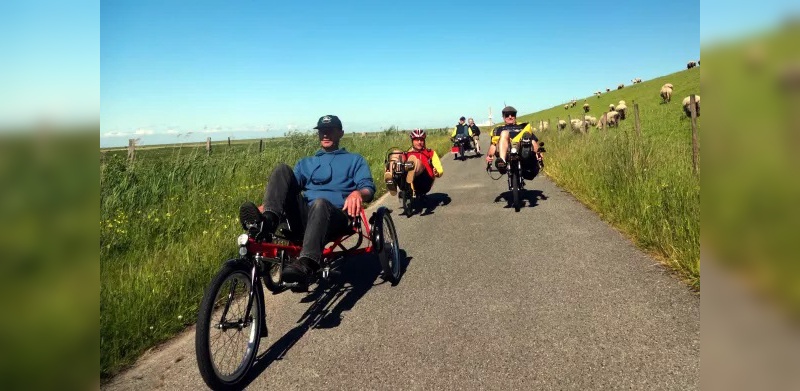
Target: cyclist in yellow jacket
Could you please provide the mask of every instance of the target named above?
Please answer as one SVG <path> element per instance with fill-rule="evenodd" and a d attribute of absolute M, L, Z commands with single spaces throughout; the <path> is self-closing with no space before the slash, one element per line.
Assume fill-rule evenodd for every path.
<path fill-rule="evenodd" d="M 532 146 L 538 160 L 540 158 L 539 151 L 538 138 L 534 135 L 531 127 L 529 123 L 517 124 L 516 119 L 517 110 L 511 106 L 506 106 L 502 111 L 502 115 L 504 120 L 504 124 L 497 127 L 492 131 L 491 143 L 487 157 L 487 162 L 490 163 L 496 154 L 495 165 L 499 173 L 505 173 L 507 169 L 507 164 L 506 160 L 510 145 L 519 148 L 519 143 L 526 134 L 532 141 Z"/>

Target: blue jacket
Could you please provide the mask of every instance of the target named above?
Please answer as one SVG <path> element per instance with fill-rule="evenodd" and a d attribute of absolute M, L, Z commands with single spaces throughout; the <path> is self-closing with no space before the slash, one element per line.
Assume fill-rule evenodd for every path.
<path fill-rule="evenodd" d="M 309 204 L 318 198 L 326 199 L 339 208 L 344 207 L 344 201 L 349 194 L 355 190 L 368 189 L 374 194 L 376 190 L 369 167 L 366 161 L 361 155 L 350 153 L 344 147 L 329 153 L 321 149 L 313 156 L 301 159 L 294 167 L 294 175 L 304 192 L 304 196 Z"/>

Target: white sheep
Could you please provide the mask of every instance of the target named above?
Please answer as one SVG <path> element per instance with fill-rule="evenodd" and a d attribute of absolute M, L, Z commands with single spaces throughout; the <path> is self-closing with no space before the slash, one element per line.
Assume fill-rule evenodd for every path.
<path fill-rule="evenodd" d="M 592 126 L 596 126 L 597 124 L 597 118 L 593 116 L 586 116 L 585 118 L 588 123 Z"/>
<path fill-rule="evenodd" d="M 685 113 L 687 117 L 691 118 L 690 101 L 690 96 L 688 96 L 683 99 L 682 104 L 684 112 Z M 699 117 L 700 115 L 700 95 L 695 95 L 695 108 L 696 116 Z"/>
<path fill-rule="evenodd" d="M 660 91 L 660 96 L 662 97 L 662 101 L 663 103 L 667 103 L 671 101 L 671 97 L 673 89 L 673 85 L 670 83 L 666 83 L 668 84 L 663 85 Z"/>
<path fill-rule="evenodd" d="M 540 121 L 540 129 L 541 131 L 545 131 L 549 130 L 549 121 Z"/>
<path fill-rule="evenodd" d="M 690 69 L 695 67 L 696 65 L 697 67 L 697 62 L 693 61 L 689 61 L 687 64 L 687 69 Z"/>
<path fill-rule="evenodd" d="M 616 105 L 616 110 L 619 114 L 619 118 L 620 120 L 624 120 L 626 119 L 627 107 L 624 100 L 622 100 Z"/>
<path fill-rule="evenodd" d="M 564 109 L 567 110 L 571 107 L 569 106 L 571 105 L 567 104 L 565 106 L 564 104 Z"/>
<path fill-rule="evenodd" d="M 599 129 L 603 129 L 607 127 L 613 127 L 618 125 L 618 120 L 619 116 L 618 112 L 614 111 L 608 111 L 605 115 L 598 118 L 597 127 Z"/>
<path fill-rule="evenodd" d="M 609 107 L 609 111 L 615 111 L 615 106 L 614 104 L 610 104 Z"/>
<path fill-rule="evenodd" d="M 583 125 L 583 121 L 579 119 L 573 119 L 570 121 L 571 129 L 576 132 L 581 131 L 581 129 Z"/>
<path fill-rule="evenodd" d="M 624 84 L 619 84 L 617 88 L 619 90 L 624 88 Z"/>
<path fill-rule="evenodd" d="M 562 120 L 559 120 L 557 125 L 559 130 L 563 130 L 565 129 L 567 124 L 566 121 Z"/>
<path fill-rule="evenodd" d="M 588 113 L 590 110 L 590 105 L 588 103 L 584 103 L 583 105 L 583 109 L 585 113 Z"/>

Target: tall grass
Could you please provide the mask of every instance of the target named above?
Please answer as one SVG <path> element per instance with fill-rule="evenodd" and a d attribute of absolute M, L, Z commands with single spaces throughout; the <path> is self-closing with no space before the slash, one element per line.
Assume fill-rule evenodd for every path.
<path fill-rule="evenodd" d="M 588 134 L 576 134 L 569 130 L 555 131 L 555 119 L 581 118 L 583 98 L 574 109 L 564 110 L 563 104 L 544 111 L 523 116 L 519 119 L 537 124 L 539 120 L 551 120 L 551 130 L 538 135 L 546 143 L 547 155 L 545 172 L 559 185 L 570 191 L 581 201 L 630 237 L 640 246 L 655 253 L 684 277 L 691 286 L 699 289 L 700 178 L 692 173 L 692 153 L 690 123 L 684 116 L 679 102 L 691 93 L 699 94 L 699 67 L 666 76 L 605 94 L 598 98 L 593 96 L 584 99 L 593 107 L 589 114 L 599 118 L 609 105 L 625 99 L 629 109 L 628 117 L 619 127 L 606 130 L 591 129 Z M 659 95 L 660 86 L 667 82 L 675 84 L 675 89 L 671 103 L 662 104 Z M 636 135 L 633 124 L 633 101 L 639 104 L 642 130 L 641 136 Z"/>
<path fill-rule="evenodd" d="M 691 155 L 684 153 L 678 153 L 654 139 L 637 137 L 632 132 L 622 131 L 618 132 L 596 132 L 586 135 L 566 133 L 554 135 L 547 138 L 547 150 L 555 152 L 548 155 L 546 171 L 548 175 L 608 221 L 626 233 L 642 247 L 656 252 L 672 267 L 681 272 L 692 286 L 699 287 L 699 239 L 700 187 L 698 178 L 691 172 Z"/>
<path fill-rule="evenodd" d="M 240 229 L 237 215 L 239 205 L 246 200 L 260 202 L 268 175 L 277 164 L 286 163 L 292 166 L 299 158 L 311 155 L 319 148 L 316 136 L 305 133 L 295 133 L 276 141 L 269 141 L 264 153 L 258 153 L 258 142 L 245 147 L 215 149 L 209 157 L 201 147 L 175 148 L 137 152 L 136 162 L 128 163 L 122 153 L 107 154 L 101 164 L 101 210 L 100 233 L 101 281 L 100 303 L 101 353 L 101 377 L 109 376 L 130 363 L 146 349 L 168 338 L 193 322 L 204 288 L 224 260 L 236 255 L 233 241 Z M 391 146 L 408 146 L 409 140 L 405 133 L 385 132 L 368 136 L 345 136 L 342 146 L 365 157 L 369 164 L 380 196 L 385 190 L 382 181 L 385 152 Z M 434 132 L 428 139 L 428 146 L 442 153 L 449 148 L 449 139 L 443 132 Z"/>

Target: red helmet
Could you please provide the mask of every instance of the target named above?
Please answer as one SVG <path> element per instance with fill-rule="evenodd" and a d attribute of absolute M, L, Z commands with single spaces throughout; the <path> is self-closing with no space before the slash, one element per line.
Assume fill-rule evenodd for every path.
<path fill-rule="evenodd" d="M 426 134 L 424 130 L 417 128 L 418 129 L 414 129 L 410 134 L 410 137 L 412 140 L 417 138 L 426 139 Z"/>

